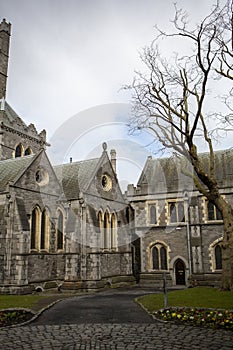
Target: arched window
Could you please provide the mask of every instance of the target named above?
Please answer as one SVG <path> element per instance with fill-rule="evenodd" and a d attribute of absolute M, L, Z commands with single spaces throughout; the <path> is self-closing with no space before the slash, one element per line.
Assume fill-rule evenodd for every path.
<path fill-rule="evenodd" d="M 106 213 L 104 215 L 104 230 L 103 245 L 104 249 L 109 248 L 109 215 L 110 214 Z"/>
<path fill-rule="evenodd" d="M 167 252 L 165 248 L 165 247 L 162 246 L 160 249 L 160 253 L 161 267 L 162 270 L 167 270 Z"/>
<path fill-rule="evenodd" d="M 64 227 L 63 216 L 62 212 L 59 209 L 58 214 L 57 231 L 57 248 L 58 250 L 62 250 L 63 248 L 63 242 L 64 236 L 63 231 Z"/>
<path fill-rule="evenodd" d="M 215 248 L 214 253 L 215 251 L 215 265 L 217 270 L 223 269 L 222 268 L 222 250 L 220 245 L 216 245 Z"/>
<path fill-rule="evenodd" d="M 38 208 L 36 207 L 35 207 L 32 212 L 31 219 L 31 249 L 38 249 L 39 233 L 40 222 L 39 224 L 40 217 L 40 213 Z"/>
<path fill-rule="evenodd" d="M 17 157 L 21 157 L 23 152 L 23 149 L 22 144 L 21 144 L 17 145 L 17 146 L 15 150 L 15 159 Z"/>
<path fill-rule="evenodd" d="M 105 212 L 104 216 L 103 229 L 103 248 L 105 249 L 109 249 L 111 247 L 111 243 L 110 228 L 110 217 L 109 212 Z"/>
<path fill-rule="evenodd" d="M 171 203 L 170 206 L 170 222 L 173 223 L 177 222 L 177 212 L 175 203 Z"/>
<path fill-rule="evenodd" d="M 150 224 L 152 225 L 157 224 L 157 218 L 156 211 L 156 207 L 155 205 L 151 205 L 150 208 Z"/>
<path fill-rule="evenodd" d="M 98 225 L 99 227 L 97 229 L 97 243 L 98 241 L 97 245 L 99 248 L 103 248 L 104 247 L 103 240 L 103 219 L 101 211 L 99 211 L 98 214 Z"/>
<path fill-rule="evenodd" d="M 167 270 L 167 249 L 163 244 L 159 243 L 156 243 L 152 248 L 152 269 L 155 270 Z"/>
<path fill-rule="evenodd" d="M 184 204 L 182 203 L 178 203 L 178 222 L 183 222 L 185 221 L 184 212 Z"/>
<path fill-rule="evenodd" d="M 50 225 L 48 213 L 46 209 L 44 209 L 41 216 L 41 227 L 40 244 L 40 249 L 44 250 L 48 250 L 49 248 L 49 243 L 50 229 Z"/>
<path fill-rule="evenodd" d="M 159 254 L 158 249 L 155 245 L 152 250 L 152 256 L 153 266 L 153 270 L 159 270 Z"/>
<path fill-rule="evenodd" d="M 185 222 L 184 207 L 184 203 L 182 202 L 172 202 L 170 203 L 169 204 L 169 209 L 170 219 L 170 223 Z"/>
<path fill-rule="evenodd" d="M 113 213 L 111 217 L 111 248 L 116 249 L 117 247 L 117 218 L 115 213 Z"/>
<path fill-rule="evenodd" d="M 29 147 L 25 150 L 24 154 L 25 156 L 33 154 L 32 153 L 32 151 L 30 147 Z"/>
<path fill-rule="evenodd" d="M 207 204 L 208 210 L 208 220 L 214 220 L 215 216 L 214 211 L 214 204 L 212 202 L 208 202 L 208 206 Z"/>
<path fill-rule="evenodd" d="M 222 220 L 222 215 L 220 211 L 218 209 L 212 202 L 208 201 L 207 208 L 208 219 L 209 221 L 218 220 Z"/>

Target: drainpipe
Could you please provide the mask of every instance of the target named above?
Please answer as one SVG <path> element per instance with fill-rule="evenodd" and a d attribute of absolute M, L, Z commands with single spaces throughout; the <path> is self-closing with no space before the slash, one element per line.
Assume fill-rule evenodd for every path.
<path fill-rule="evenodd" d="M 189 264 L 190 278 L 192 278 L 193 271 L 192 266 L 192 249 L 191 244 L 190 229 L 189 212 L 189 196 L 187 190 L 186 192 L 185 190 L 184 195 L 185 210 L 186 226 L 187 240 L 188 256 Z"/>

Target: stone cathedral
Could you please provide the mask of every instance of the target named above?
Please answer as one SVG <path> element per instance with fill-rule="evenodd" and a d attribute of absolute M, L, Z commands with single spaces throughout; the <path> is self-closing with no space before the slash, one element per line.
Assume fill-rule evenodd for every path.
<path fill-rule="evenodd" d="M 203 197 L 187 177 L 183 175 L 179 166 L 173 158 L 153 159 L 149 156 L 136 186 L 129 185 L 126 194 L 122 194 L 116 174 L 116 150 L 107 150 L 107 145 L 104 141 L 99 158 L 53 166 L 46 153 L 47 142 L 45 129 L 39 133 L 33 123 L 27 126 L 7 102 L 6 97 L 7 77 L 11 26 L 4 18 L 0 25 L 0 293 L 30 293 L 34 291 L 55 290 L 94 290 L 114 286 L 119 286 L 137 283 L 142 286 L 161 287 L 166 274 L 168 286 L 177 286 L 204 285 L 219 286 L 221 282 L 222 259 L 221 254 L 221 242 L 223 235 L 223 224 L 221 216 L 217 209 Z M 233 150 L 228 150 L 216 152 L 216 172 L 222 194 L 233 204 Z"/>
<path fill-rule="evenodd" d="M 103 142 L 103 151 L 99 158 L 65 164 L 53 168 L 46 154 L 46 131 L 38 132 L 33 124 L 27 125 L 22 120 L 6 101 L 6 91 L 9 45 L 11 26 L 4 19 L 0 25 L 0 148 L 0 293 L 29 293 L 35 290 L 40 291 L 53 288 L 74 290 L 79 289 L 85 290 L 102 288 L 108 285 L 123 285 L 134 281 L 132 274 L 131 233 L 128 223 L 129 213 L 129 206 L 120 189 L 116 173 L 116 151 L 111 149 L 110 158 L 107 149 L 107 144 Z"/>

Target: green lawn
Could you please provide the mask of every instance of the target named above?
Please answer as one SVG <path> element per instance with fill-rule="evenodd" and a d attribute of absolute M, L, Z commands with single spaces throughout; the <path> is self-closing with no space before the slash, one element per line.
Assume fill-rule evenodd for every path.
<path fill-rule="evenodd" d="M 233 291 L 229 292 L 221 291 L 217 289 L 209 287 L 198 287 L 175 291 L 168 292 L 168 308 L 173 306 L 178 307 L 189 307 L 212 308 L 216 308 L 233 310 Z M 152 312 L 164 308 L 164 294 L 152 294 L 136 298 L 149 312 Z"/>
<path fill-rule="evenodd" d="M 18 307 L 33 309 L 33 310 L 36 309 L 36 306 L 45 300 L 45 301 L 50 299 L 46 296 L 32 295 L 0 295 L 0 310 L 3 309 Z"/>

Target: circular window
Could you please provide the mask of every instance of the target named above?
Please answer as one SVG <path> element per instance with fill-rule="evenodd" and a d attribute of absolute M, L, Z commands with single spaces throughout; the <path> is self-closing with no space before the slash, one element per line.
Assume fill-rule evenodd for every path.
<path fill-rule="evenodd" d="M 49 176 L 46 170 L 44 169 L 40 169 L 36 171 L 35 178 L 38 185 L 42 186 L 46 185 L 49 181 Z"/>
<path fill-rule="evenodd" d="M 101 182 L 102 188 L 106 191 L 110 191 L 112 187 L 112 181 L 110 177 L 106 174 L 104 174 L 103 176 L 102 174 Z"/>

